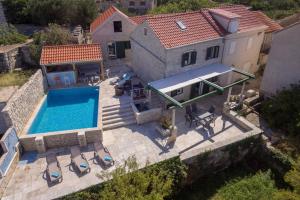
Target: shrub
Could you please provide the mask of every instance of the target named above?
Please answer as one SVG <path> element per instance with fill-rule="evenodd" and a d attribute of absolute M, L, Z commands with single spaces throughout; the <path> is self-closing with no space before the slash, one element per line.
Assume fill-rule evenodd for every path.
<path fill-rule="evenodd" d="M 127 200 L 131 199 L 134 200 L 141 199 L 158 200 L 162 200 L 167 197 L 171 197 L 181 184 L 185 176 L 185 166 L 183 165 L 178 157 L 152 165 L 140 170 L 136 161 L 135 157 L 130 157 L 124 165 L 119 166 L 111 173 L 107 172 L 97 175 L 101 178 L 108 181 L 102 184 L 74 194 L 69 195 L 63 198 L 65 200 L 75 200 L 79 199 L 92 200 L 112 200 L 110 199 Z"/>
<path fill-rule="evenodd" d="M 0 45 L 8 45 L 20 43 L 24 43 L 27 39 L 27 37 L 23 35 L 18 33 L 16 29 L 11 25 L 7 26 L 2 25 L 1 27 L 0 25 Z"/>
<path fill-rule="evenodd" d="M 291 88 L 284 90 L 280 92 L 275 96 L 273 98 L 266 101 L 262 104 L 262 115 L 271 127 L 272 128 L 280 129 L 284 131 L 289 134 L 293 134 L 294 135 L 300 132 L 300 85 L 291 85 Z"/>
<path fill-rule="evenodd" d="M 274 180 L 272 180 L 270 171 L 264 173 L 263 172 L 259 172 L 256 174 L 252 176 L 246 178 L 233 180 L 227 183 L 217 191 L 217 193 L 213 196 L 212 200 L 271 200 L 274 193 L 277 191 Z"/>

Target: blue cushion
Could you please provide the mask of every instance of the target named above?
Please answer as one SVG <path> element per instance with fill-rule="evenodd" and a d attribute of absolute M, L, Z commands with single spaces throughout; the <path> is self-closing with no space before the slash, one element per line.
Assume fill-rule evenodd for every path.
<path fill-rule="evenodd" d="M 86 163 L 82 163 L 81 162 L 80 167 L 85 168 L 87 168 L 87 164 Z"/>
<path fill-rule="evenodd" d="M 60 174 L 59 172 L 52 172 L 51 175 L 52 177 L 57 178 L 61 175 Z"/>
<path fill-rule="evenodd" d="M 106 155 L 105 157 L 104 155 L 104 160 L 107 161 L 112 161 L 112 158 L 110 156 Z"/>

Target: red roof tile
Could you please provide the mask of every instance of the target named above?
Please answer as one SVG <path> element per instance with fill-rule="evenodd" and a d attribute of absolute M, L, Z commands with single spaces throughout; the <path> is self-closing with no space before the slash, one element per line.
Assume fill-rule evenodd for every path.
<path fill-rule="evenodd" d="M 159 39 L 165 48 L 171 48 L 183 45 L 185 45 L 207 40 L 216 39 L 220 37 L 220 33 L 216 30 L 214 28 L 199 11 L 195 11 L 197 12 L 192 12 L 173 14 L 160 15 L 147 18 L 147 22 Z M 181 30 L 175 22 L 179 20 L 182 21 L 186 28 L 185 30 Z"/>
<path fill-rule="evenodd" d="M 266 31 L 268 33 L 276 31 L 283 29 L 283 27 L 279 24 L 271 19 L 262 12 L 260 11 L 253 11 L 256 15 L 257 18 L 264 24 L 269 27 Z"/>
<path fill-rule="evenodd" d="M 69 45 L 47 46 L 43 46 L 40 62 L 41 65 L 57 64 L 72 63 L 80 63 L 92 61 L 101 61 L 102 59 L 102 53 L 101 48 L 99 44 L 84 44 L 80 45 L 76 44 L 71 44 L 73 45 Z"/>
<path fill-rule="evenodd" d="M 148 18 L 146 17 L 150 17 L 150 15 L 143 15 L 139 16 L 133 16 L 129 18 L 137 24 L 141 24 Z"/>
<path fill-rule="evenodd" d="M 101 14 L 92 22 L 90 26 L 91 32 L 92 32 L 99 26 L 103 23 L 111 16 L 116 12 L 117 12 L 118 9 L 113 6 L 110 7 Z"/>

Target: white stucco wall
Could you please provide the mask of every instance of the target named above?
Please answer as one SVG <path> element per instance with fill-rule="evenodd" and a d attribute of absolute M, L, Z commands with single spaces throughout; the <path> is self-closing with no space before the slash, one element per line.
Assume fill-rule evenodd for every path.
<path fill-rule="evenodd" d="M 211 64 L 216 63 L 220 63 L 221 61 L 222 56 L 223 52 L 223 45 L 221 37 L 220 39 L 212 40 L 199 43 L 186 46 L 179 47 L 170 49 L 167 49 L 166 54 L 166 73 L 165 71 L 166 77 L 167 77 L 183 72 L 184 72 Z M 182 67 L 182 56 L 185 52 L 192 51 L 194 50 L 197 51 L 197 55 L 196 62 L 195 64 Z M 217 58 L 206 60 L 206 54 L 207 48 L 212 47 L 214 46 L 220 46 L 219 50 L 219 54 L 218 58 Z"/>
<path fill-rule="evenodd" d="M 117 12 L 116 12 L 105 22 L 93 32 L 92 33 L 92 39 L 93 43 L 100 43 L 101 45 L 102 50 L 104 59 L 105 61 L 108 57 L 108 51 L 107 44 L 108 42 L 117 41 L 129 41 L 129 36 L 133 31 L 136 27 L 136 24 L 133 22 L 126 16 Z M 114 32 L 114 27 L 113 22 L 115 21 L 122 21 L 122 32 Z"/>
<path fill-rule="evenodd" d="M 246 32 L 240 32 L 228 35 L 225 38 L 224 54 L 223 55 L 222 63 L 226 65 L 234 66 L 239 69 L 252 73 L 256 72 L 258 68 L 257 64 L 261 47 L 264 37 L 264 30 L 268 27 L 262 26 L 263 27 L 250 30 Z M 235 43 L 235 47 L 233 52 L 230 50 L 232 43 Z M 248 49 L 248 42 L 251 37 L 252 39 L 251 45 Z"/>
<path fill-rule="evenodd" d="M 282 90 L 284 87 L 289 88 L 290 84 L 294 84 L 299 83 L 300 79 L 300 53 L 299 49 L 300 45 L 300 38 L 299 40 L 300 32 L 300 25 L 299 23 L 295 25 L 278 32 L 273 35 L 273 39 L 267 65 L 265 69 L 261 85 L 261 90 L 266 96 L 271 95 L 276 93 L 276 91 Z"/>

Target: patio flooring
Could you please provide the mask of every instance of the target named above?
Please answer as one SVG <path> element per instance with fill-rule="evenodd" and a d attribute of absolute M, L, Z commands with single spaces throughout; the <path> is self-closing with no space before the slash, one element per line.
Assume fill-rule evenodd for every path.
<path fill-rule="evenodd" d="M 197 127 L 189 127 L 184 120 L 183 110 L 178 110 L 176 114 L 176 118 L 178 129 L 178 136 L 174 145 L 170 147 L 165 146 L 165 140 L 155 130 L 156 122 L 140 125 L 131 125 L 116 129 L 106 131 L 103 133 L 104 145 L 107 146 L 116 162 L 116 166 L 122 163 L 129 157 L 134 155 L 142 168 L 147 161 L 151 163 L 155 163 L 175 156 L 182 155 L 196 149 L 203 148 L 210 148 L 211 145 L 217 142 L 224 142 L 238 136 L 242 136 L 246 133 L 244 130 L 220 114 L 220 109 L 217 109 L 218 116 L 215 126 L 208 130 L 202 128 L 201 126 Z M 44 171 L 46 168 L 45 154 L 39 154 L 32 152 L 25 153 L 18 165 L 12 178 L 7 187 L 2 199 L 5 200 L 40 199 L 52 199 L 60 197 L 70 193 L 78 191 L 88 187 L 103 182 L 95 175 L 100 173 L 104 170 L 102 166 L 98 165 L 93 159 L 93 147 L 90 145 L 83 149 L 84 153 L 89 161 L 91 168 L 91 172 L 82 176 L 78 176 L 74 171 L 70 165 L 70 154 L 68 148 L 52 149 L 46 153 L 54 152 L 58 153 L 58 159 L 62 167 L 63 179 L 63 183 L 52 185 L 46 181 Z M 221 100 L 219 97 L 211 100 L 212 101 L 199 102 L 200 107 L 207 108 L 206 104 L 216 103 Z M 113 167 L 105 170 L 113 170 Z"/>

